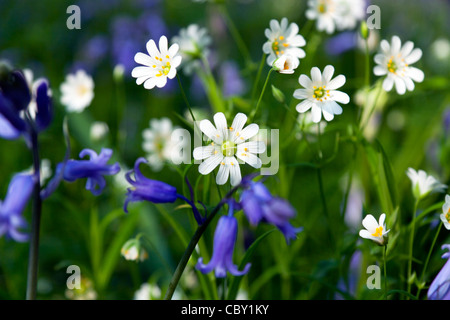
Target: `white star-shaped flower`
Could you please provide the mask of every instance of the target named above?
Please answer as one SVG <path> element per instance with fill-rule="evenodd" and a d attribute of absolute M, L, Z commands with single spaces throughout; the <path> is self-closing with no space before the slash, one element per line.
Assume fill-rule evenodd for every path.
<path fill-rule="evenodd" d="M 447 185 L 440 183 L 434 176 L 428 175 L 425 171 L 421 170 L 417 171 L 412 168 L 408 168 L 407 175 L 410 179 L 412 183 L 412 187 L 413 193 L 416 199 L 421 199 L 425 197 L 429 194 L 435 192 L 444 192 L 447 187 Z"/>
<path fill-rule="evenodd" d="M 386 76 L 383 82 L 383 89 L 388 92 L 392 90 L 393 86 L 395 85 L 397 93 L 401 95 L 408 91 L 413 91 L 415 86 L 413 82 L 422 82 L 424 79 L 424 73 L 420 69 L 410 66 L 421 58 L 422 54 L 422 50 L 418 48 L 414 48 L 413 42 L 408 41 L 402 46 L 400 38 L 397 36 L 393 36 L 390 44 L 387 40 L 382 40 L 380 44 L 381 52 L 375 55 L 374 59 L 376 64 L 373 71 L 376 76 Z"/>
<path fill-rule="evenodd" d="M 329 121 L 333 120 L 334 116 L 342 114 L 342 108 L 337 102 L 345 104 L 349 103 L 350 99 L 346 93 L 336 90 L 345 84 L 346 80 L 345 76 L 339 75 L 333 79 L 334 67 L 329 65 L 324 68 L 323 74 L 316 66 L 311 69 L 311 79 L 307 76 L 302 74 L 299 79 L 299 83 L 306 89 L 295 89 L 293 96 L 297 99 L 304 100 L 296 106 L 296 110 L 300 113 L 303 113 L 311 109 L 312 115 L 312 121 L 316 123 L 320 122 L 323 113 L 325 120 Z"/>
<path fill-rule="evenodd" d="M 386 230 L 385 220 L 386 216 L 384 213 L 379 216 L 379 221 L 377 222 L 373 215 L 368 215 L 363 219 L 362 224 L 366 229 L 360 230 L 359 234 L 362 238 L 369 239 L 374 241 L 380 245 L 385 245 L 387 242 L 387 233 L 391 230 Z"/>
<path fill-rule="evenodd" d="M 450 195 L 446 195 L 445 198 L 445 202 L 442 208 L 443 212 L 440 216 L 440 218 L 444 225 L 447 230 L 450 230 Z"/>
<path fill-rule="evenodd" d="M 211 142 L 209 145 L 195 148 L 193 152 L 194 159 L 199 160 L 204 160 L 199 166 L 199 172 L 205 176 L 219 166 L 219 170 L 215 180 L 218 185 L 222 185 L 226 183 L 229 176 L 232 187 L 238 185 L 242 179 L 238 159 L 257 169 L 261 168 L 262 161 L 256 154 L 265 152 L 266 148 L 264 141 L 246 141 L 258 134 L 259 128 L 257 124 L 250 124 L 244 128 L 247 118 L 246 114 L 238 113 L 233 120 L 231 127 L 228 127 L 226 118 L 224 114 L 220 112 L 214 115 L 214 120 L 215 126 L 208 120 L 202 120 L 199 125 L 200 130 L 208 137 Z"/>
<path fill-rule="evenodd" d="M 300 48 L 306 45 L 305 39 L 299 33 L 299 26 L 295 23 L 288 24 L 288 18 L 282 18 L 281 23 L 273 19 L 270 22 L 270 28 L 265 29 L 265 34 L 268 39 L 269 40 L 263 44 L 263 52 L 268 55 L 267 60 L 267 64 L 272 67 L 275 60 L 281 56 L 286 54 L 292 56 L 293 59 L 297 59 L 299 65 L 299 59 L 305 58 L 306 54 L 304 50 Z"/>
<path fill-rule="evenodd" d="M 61 104 L 63 104 L 68 112 L 82 112 L 85 108 L 89 106 L 91 102 L 94 97 L 94 82 L 91 76 L 90 76 L 83 70 L 79 70 L 74 74 L 68 74 L 66 77 L 65 82 L 61 84 L 60 88 L 61 94 Z"/>

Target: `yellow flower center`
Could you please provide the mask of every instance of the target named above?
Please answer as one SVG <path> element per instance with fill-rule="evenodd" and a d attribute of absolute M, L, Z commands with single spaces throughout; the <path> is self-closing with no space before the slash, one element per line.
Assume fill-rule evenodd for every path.
<path fill-rule="evenodd" d="M 221 149 L 224 156 L 229 157 L 233 156 L 235 153 L 237 148 L 235 143 L 231 141 L 225 141 L 222 145 Z"/>
<path fill-rule="evenodd" d="M 377 227 L 375 233 L 372 234 L 372 236 L 377 237 L 382 237 L 382 234 L 383 228 L 384 227 L 381 226 Z"/>
<path fill-rule="evenodd" d="M 273 43 L 272 44 L 272 48 L 274 52 L 275 52 L 277 56 L 281 54 L 284 54 L 284 49 L 290 46 L 289 45 L 289 44 L 284 41 L 284 36 L 280 36 L 279 38 L 275 39 Z"/>
<path fill-rule="evenodd" d="M 323 87 L 316 88 L 318 87 L 313 87 L 314 91 L 313 98 L 319 101 L 327 100 L 328 97 L 330 97 L 329 90 L 326 90 L 326 88 L 324 85 Z"/>

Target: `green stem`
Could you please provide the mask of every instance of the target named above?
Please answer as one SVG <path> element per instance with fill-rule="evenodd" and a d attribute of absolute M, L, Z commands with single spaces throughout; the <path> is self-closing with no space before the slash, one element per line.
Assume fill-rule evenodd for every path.
<path fill-rule="evenodd" d="M 368 43 L 368 39 L 365 39 L 365 81 L 364 81 L 366 96 L 366 104 L 367 106 L 368 94 L 369 96 L 370 78 L 370 56 Z M 358 110 L 357 119 L 357 123 L 361 122 L 360 121 L 361 113 L 362 109 L 361 106 Z"/>
<path fill-rule="evenodd" d="M 425 262 L 424 267 L 421 274 L 420 280 L 420 284 L 422 283 L 425 275 L 426 269 L 427 269 L 430 258 L 439 234 L 443 224 L 442 221 L 439 225 L 436 233 L 429 251 Z M 422 287 L 423 286 L 419 287 L 416 297 L 418 300 Z"/>
<path fill-rule="evenodd" d="M 213 75 L 211 67 L 208 60 L 205 55 L 201 55 L 201 60 L 204 67 L 205 77 L 201 77 L 203 80 L 206 87 L 205 89 L 211 104 L 215 111 L 216 112 L 226 112 L 225 107 L 223 99 L 222 94 Z"/>
<path fill-rule="evenodd" d="M 267 55 L 263 53 L 258 70 L 252 90 L 251 97 L 251 105 L 253 105 L 259 81 L 261 76 L 262 70 L 265 64 L 266 56 Z"/>
<path fill-rule="evenodd" d="M 411 294 L 411 281 L 412 269 L 413 251 L 414 235 L 415 231 L 416 213 L 420 199 L 416 199 L 412 215 L 412 220 L 410 237 L 409 242 L 409 249 L 408 270 L 408 274 L 407 278 L 408 288 L 407 292 Z"/>
<path fill-rule="evenodd" d="M 378 91 L 371 109 L 368 115 L 365 120 L 364 124 L 361 123 L 360 130 L 362 132 L 364 132 L 365 127 L 366 127 L 370 120 L 376 108 L 378 100 L 382 90 L 382 86 L 383 87 L 381 82 L 379 82 L 378 87 L 379 85 Z M 369 95 L 369 91 L 367 91 L 366 99 L 368 100 Z M 361 121 L 363 120 L 362 118 Z M 366 106 L 367 108 L 367 105 Z"/>
<path fill-rule="evenodd" d="M 39 246 L 40 228 L 42 205 L 42 200 L 40 194 L 40 162 L 38 140 L 37 133 L 33 128 L 30 133 L 31 139 L 31 146 L 32 150 L 34 174 L 36 177 L 36 182 L 34 187 L 33 196 L 32 218 L 31 227 L 31 237 L 30 241 L 28 265 L 26 299 L 29 300 L 36 300 L 38 272 Z"/>
<path fill-rule="evenodd" d="M 170 282 L 164 299 L 167 300 L 171 300 L 171 299 L 180 279 L 182 274 L 185 269 L 187 264 L 199 241 L 201 237 L 206 230 L 209 225 L 221 208 L 238 188 L 240 186 L 236 186 L 228 192 L 226 196 L 222 199 L 208 216 L 204 223 L 199 226 L 190 241 L 174 273 Z"/>
<path fill-rule="evenodd" d="M 181 80 L 178 74 L 176 75 L 177 77 L 178 82 L 182 95 L 182 96 L 186 105 L 187 106 L 194 123 L 196 122 L 195 117 L 192 110 L 189 102 L 186 95 L 182 85 Z"/>
<path fill-rule="evenodd" d="M 264 94 L 272 72 L 274 69 L 275 68 L 271 68 L 268 73 L 266 79 L 261 93 L 255 108 L 251 117 L 251 122 L 253 122 L 254 118 L 256 115 L 260 105 L 262 98 Z"/>

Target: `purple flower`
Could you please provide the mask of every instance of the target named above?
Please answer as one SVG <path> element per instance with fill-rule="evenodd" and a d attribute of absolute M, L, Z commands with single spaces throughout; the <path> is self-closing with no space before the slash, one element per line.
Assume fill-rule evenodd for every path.
<path fill-rule="evenodd" d="M 228 97 L 242 95 L 246 90 L 246 85 L 239 72 L 239 66 L 233 61 L 226 61 L 221 65 L 220 71 L 223 83 L 223 93 L 224 97 Z"/>
<path fill-rule="evenodd" d="M 103 148 L 98 156 L 95 151 L 89 149 L 85 149 L 80 152 L 79 157 L 82 158 L 89 154 L 90 160 L 68 160 L 67 163 L 58 165 L 56 176 L 58 176 L 58 170 L 59 172 L 64 165 L 63 179 L 70 182 L 87 177 L 86 189 L 92 192 L 92 194 L 97 195 L 101 194 L 106 184 L 104 175 L 115 175 L 120 171 L 120 167 L 118 163 L 111 165 L 107 164 L 112 155 L 112 150 L 110 149 Z"/>
<path fill-rule="evenodd" d="M 248 187 L 241 193 L 240 203 L 250 223 L 255 226 L 262 221 L 275 225 L 284 235 L 287 243 L 289 243 L 291 239 L 295 239 L 297 233 L 301 232 L 303 228 L 295 228 L 290 224 L 289 220 L 295 217 L 296 211 L 289 202 L 284 199 L 278 197 L 274 197 L 264 185 L 263 183 L 250 181 L 245 183 Z"/>
<path fill-rule="evenodd" d="M 3 202 L 0 202 L 0 236 L 6 235 L 7 238 L 10 238 L 18 242 L 23 242 L 28 240 L 28 235 L 24 234 L 16 229 L 26 227 L 26 222 L 22 216 L 23 210 L 24 210 L 33 191 L 36 182 L 36 178 L 34 175 L 21 173 L 14 176 L 8 188 L 7 194 Z"/>
<path fill-rule="evenodd" d="M 450 133 L 450 108 L 447 108 L 444 112 L 443 121 L 444 131 L 446 136 L 448 136 Z"/>
<path fill-rule="evenodd" d="M 148 161 L 143 157 L 137 159 L 134 166 L 134 170 L 127 172 L 125 176 L 126 180 L 132 185 L 132 188 L 128 188 L 127 197 L 124 206 L 124 211 L 128 213 L 127 207 L 129 202 L 144 201 L 149 201 L 153 203 L 172 203 L 179 197 L 176 188 L 170 185 L 160 181 L 150 179 L 144 176 L 139 169 L 139 165 Z M 134 179 L 132 179 L 131 175 L 134 171 Z"/>
<path fill-rule="evenodd" d="M 427 294 L 429 300 L 450 300 L 450 252 L 447 252 L 442 255 L 442 259 L 448 259 L 444 266 L 433 281 L 430 286 Z M 441 247 L 444 249 L 450 250 L 450 244 L 445 244 Z"/>
<path fill-rule="evenodd" d="M 326 50 L 329 54 L 334 55 L 339 55 L 353 49 L 357 46 L 357 33 L 350 31 L 346 32 L 343 32 L 329 39 L 326 43 Z"/>
<path fill-rule="evenodd" d="M 199 258 L 196 267 L 198 270 L 205 274 L 215 270 L 215 276 L 218 278 L 226 277 L 227 271 L 235 276 L 241 276 L 245 274 L 249 271 L 251 264 L 247 264 L 242 271 L 239 271 L 237 266 L 232 262 L 234 248 L 237 236 L 237 228 L 238 224 L 236 218 L 231 214 L 220 218 L 217 225 L 214 236 L 213 254 L 209 263 L 205 265 L 202 258 Z M 232 211 L 232 206 L 230 206 L 230 211 Z"/>

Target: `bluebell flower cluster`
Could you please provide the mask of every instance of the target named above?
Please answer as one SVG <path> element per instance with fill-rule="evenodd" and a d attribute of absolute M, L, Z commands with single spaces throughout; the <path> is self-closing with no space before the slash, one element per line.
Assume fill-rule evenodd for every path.
<path fill-rule="evenodd" d="M 253 182 L 254 174 L 243 178 L 241 184 L 235 187 L 240 188 L 244 189 L 238 202 L 231 197 L 222 199 L 218 206 L 228 204 L 228 214 L 220 217 L 215 230 L 212 259 L 205 265 L 203 259 L 199 259 L 195 267 L 203 273 L 208 273 L 214 270 L 217 278 L 225 278 L 228 272 L 235 276 L 241 276 L 247 273 L 250 269 L 251 264 L 247 264 L 241 271 L 233 262 L 233 254 L 237 236 L 238 224 L 234 214 L 239 211 L 243 211 L 251 225 L 255 226 L 262 222 L 272 224 L 282 232 L 288 244 L 291 240 L 296 238 L 298 233 L 302 231 L 301 227 L 297 228 L 291 225 L 290 220 L 295 217 L 296 211 L 286 200 L 272 195 L 262 182 Z M 134 169 L 128 172 L 125 176 L 132 187 L 128 189 L 123 211 L 128 212 L 128 203 L 139 201 L 148 201 L 154 203 L 172 203 L 179 199 L 186 201 L 192 208 L 195 217 L 200 227 L 205 220 L 199 213 L 193 201 L 177 193 L 176 188 L 166 183 L 148 178 L 141 173 L 139 165 L 148 161 L 144 158 L 140 158 L 135 161 Z"/>
<path fill-rule="evenodd" d="M 50 124 L 53 116 L 51 99 L 48 93 L 49 83 L 45 80 L 41 81 L 36 91 L 36 96 L 33 95 L 23 73 L 19 70 L 15 70 L 3 63 L 0 67 L 0 137 L 10 140 L 16 139 L 23 135 L 28 140 L 32 131 L 38 133 L 46 129 Z M 30 113 L 29 106 L 33 98 L 36 102 L 36 108 L 33 115 Z"/>
<path fill-rule="evenodd" d="M 214 237 L 213 254 L 211 259 L 208 264 L 203 264 L 203 259 L 200 257 L 195 267 L 203 273 L 208 273 L 214 270 L 216 278 L 223 278 L 227 276 L 227 271 L 234 276 L 241 276 L 249 272 L 251 265 L 249 262 L 241 271 L 233 262 L 233 257 L 234 249 L 237 237 L 238 228 L 238 224 L 237 220 L 234 216 L 234 208 L 233 201 L 229 201 L 229 214 L 220 217 L 216 227 Z"/>
<path fill-rule="evenodd" d="M 11 181 L 6 195 L 3 202 L 0 201 L 0 237 L 4 236 L 9 239 L 12 239 L 18 242 L 23 242 L 28 240 L 28 235 L 21 232 L 19 229 L 25 228 L 27 224 L 22 214 L 31 196 L 37 179 L 35 175 L 20 173 L 15 175 Z"/>
<path fill-rule="evenodd" d="M 448 259 L 447 261 L 435 278 L 431 284 L 428 290 L 428 294 L 427 295 L 429 300 L 450 300 L 450 252 L 447 252 L 442 255 L 442 259 Z M 445 244 L 441 247 L 444 249 L 450 250 L 450 244 Z"/>

